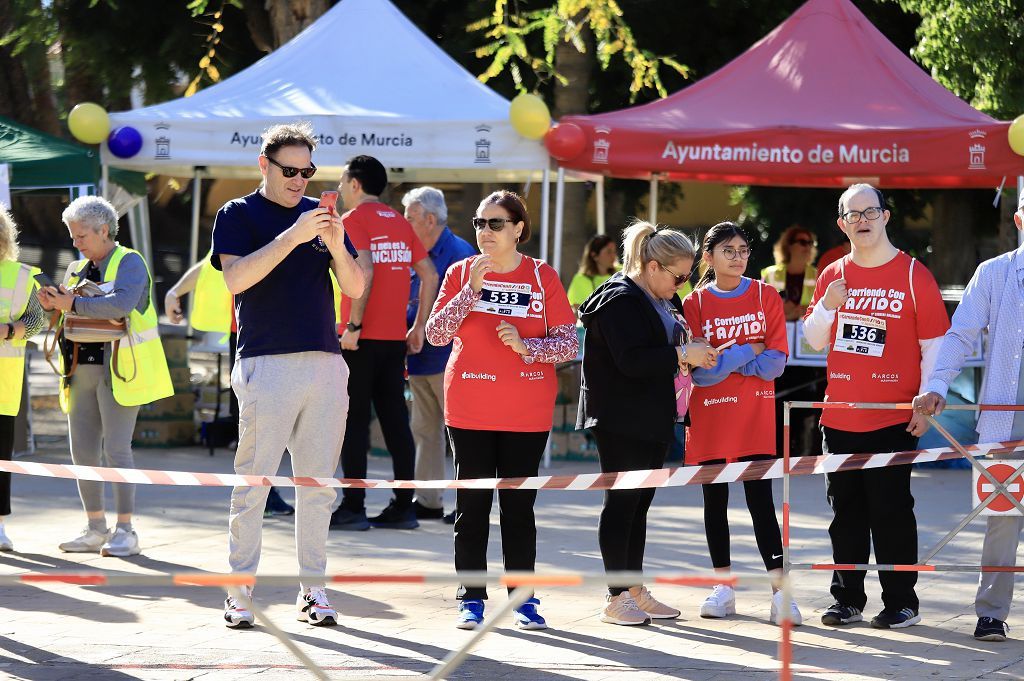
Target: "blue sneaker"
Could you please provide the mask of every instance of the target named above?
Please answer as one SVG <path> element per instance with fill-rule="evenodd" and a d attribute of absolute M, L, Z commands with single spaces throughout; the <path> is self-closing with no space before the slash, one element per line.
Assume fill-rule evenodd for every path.
<path fill-rule="evenodd" d="M 456 625 L 457 628 L 467 630 L 475 629 L 478 625 L 482 624 L 485 604 L 482 600 L 470 599 L 461 601 L 459 607 L 459 616 Z"/>
<path fill-rule="evenodd" d="M 514 610 L 513 617 L 516 627 L 525 630 L 542 630 L 548 628 L 545 619 L 536 611 L 540 601 L 536 598 L 531 598 Z"/>

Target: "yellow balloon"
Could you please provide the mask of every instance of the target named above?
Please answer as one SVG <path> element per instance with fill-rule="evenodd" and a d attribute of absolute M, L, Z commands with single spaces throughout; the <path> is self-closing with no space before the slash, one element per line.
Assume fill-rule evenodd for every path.
<path fill-rule="evenodd" d="M 513 127 L 520 135 L 528 139 L 539 139 L 544 136 L 551 124 L 551 117 L 547 106 L 539 96 L 533 94 L 521 93 L 512 100 L 509 113 L 510 120 Z"/>
<path fill-rule="evenodd" d="M 1008 128 L 1008 138 L 1009 144 L 1012 150 L 1019 155 L 1024 156 L 1024 113 L 1015 119 Z"/>
<path fill-rule="evenodd" d="M 68 118 L 68 126 L 73 136 L 80 141 L 87 144 L 98 144 L 107 139 L 110 131 L 110 123 L 108 115 L 104 108 L 94 103 L 87 102 L 76 105 L 70 112 Z"/>

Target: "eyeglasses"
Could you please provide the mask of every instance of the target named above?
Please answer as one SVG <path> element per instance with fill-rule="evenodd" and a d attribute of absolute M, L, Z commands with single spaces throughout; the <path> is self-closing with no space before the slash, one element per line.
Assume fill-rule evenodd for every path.
<path fill-rule="evenodd" d="M 862 218 L 870 221 L 877 219 L 883 215 L 883 209 L 879 207 L 871 207 L 861 211 L 851 210 L 841 215 L 842 219 L 849 224 L 856 224 L 860 222 Z"/>
<path fill-rule="evenodd" d="M 471 222 L 473 227 L 477 231 L 482 231 L 485 227 L 489 228 L 492 232 L 499 232 L 504 229 L 505 223 L 513 223 L 517 221 L 507 218 L 473 218 Z"/>
<path fill-rule="evenodd" d="M 282 165 L 273 158 L 263 155 L 271 163 L 279 168 L 284 178 L 292 178 L 301 173 L 302 179 L 309 179 L 313 177 L 317 169 L 311 162 L 310 166 L 306 168 L 300 168 Z"/>
<path fill-rule="evenodd" d="M 738 249 L 726 246 L 726 247 L 721 248 L 719 252 L 728 260 L 734 260 L 738 257 L 741 259 L 745 260 L 749 258 L 751 254 L 751 249 L 747 247 L 742 247 Z"/>
<path fill-rule="evenodd" d="M 676 273 L 672 270 L 664 265 L 658 262 L 659 267 L 660 267 L 674 277 L 676 287 L 682 286 L 689 278 L 691 273 L 689 272 L 681 275 Z"/>
<path fill-rule="evenodd" d="M 807 247 L 811 247 L 815 245 L 813 240 L 808 239 L 804 238 L 799 238 L 791 241 L 790 244 L 793 245 L 799 245 Z"/>

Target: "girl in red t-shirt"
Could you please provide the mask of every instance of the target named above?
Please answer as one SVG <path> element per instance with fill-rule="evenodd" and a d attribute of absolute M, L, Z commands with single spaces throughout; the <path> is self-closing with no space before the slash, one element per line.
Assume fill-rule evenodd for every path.
<path fill-rule="evenodd" d="M 481 254 L 451 265 L 426 325 L 427 340 L 436 347 L 454 343 L 444 377 L 445 420 L 453 450 L 457 479 L 536 476 L 551 428 L 557 385 L 554 364 L 575 358 L 578 351 L 575 318 L 556 272 L 547 264 L 519 253 L 516 246 L 530 237 L 529 219 L 523 202 L 514 192 L 498 191 L 483 199 L 472 222 Z M 536 557 L 535 490 L 502 489 L 498 491 L 504 567 L 511 571 L 533 571 Z M 458 489 L 456 493 L 455 566 L 458 571 L 486 571 L 489 516 L 494 492 L 489 489 Z M 460 585 L 458 629 L 473 629 L 483 621 L 485 587 Z M 548 625 L 536 610 L 540 600 L 531 598 L 513 613 L 518 628 L 543 630 Z"/>
<path fill-rule="evenodd" d="M 684 316 L 695 333 L 720 350 L 717 363 L 713 369 L 694 368 L 693 375 L 694 386 L 689 411 L 691 422 L 685 455 L 687 464 L 708 464 L 763 459 L 775 456 L 774 381 L 784 370 L 789 351 L 782 301 L 775 290 L 762 282 L 744 276 L 750 253 L 749 241 L 743 230 L 732 222 L 724 222 L 712 227 L 704 237 L 702 259 L 708 268 L 692 294 L 683 303 Z M 747 506 L 752 518 L 757 545 L 768 571 L 782 570 L 782 542 L 773 499 L 771 480 L 743 481 Z M 718 573 L 728 574 L 731 565 L 729 528 L 727 514 L 729 492 L 728 483 L 703 484 L 705 530 L 713 566 Z M 700 609 L 701 617 L 718 618 L 735 613 L 735 593 L 731 587 L 717 584 Z M 795 603 L 783 606 L 781 592 L 775 591 L 771 605 L 771 622 L 777 622 L 780 609 L 789 606 L 794 624 L 802 623 Z"/>

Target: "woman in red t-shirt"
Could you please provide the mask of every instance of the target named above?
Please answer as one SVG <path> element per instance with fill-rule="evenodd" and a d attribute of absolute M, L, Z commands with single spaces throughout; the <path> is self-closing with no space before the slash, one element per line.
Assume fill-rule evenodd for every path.
<path fill-rule="evenodd" d="M 458 479 L 536 476 L 551 428 L 557 385 L 554 363 L 575 359 L 578 351 L 575 318 L 556 272 L 545 263 L 519 253 L 517 246 L 530 238 L 529 217 L 521 198 L 511 191 L 497 191 L 482 200 L 473 222 L 480 254 L 451 265 L 426 325 L 427 340 L 436 347 L 453 343 L 444 378 L 444 410 Z M 535 490 L 498 490 L 504 567 L 510 571 L 533 571 L 536 557 Z M 489 489 L 460 489 L 456 491 L 455 566 L 457 571 L 486 571 L 489 518 L 494 492 Z M 460 585 L 458 629 L 472 629 L 482 623 L 486 588 Z M 536 610 L 540 600 L 531 598 L 513 613 L 518 628 L 542 629 L 548 626 Z"/>
<path fill-rule="evenodd" d="M 720 351 L 714 369 L 695 368 L 689 412 L 691 423 L 685 456 L 687 464 L 709 464 L 762 459 L 775 457 L 774 380 L 784 371 L 789 350 L 782 301 L 773 287 L 744 276 L 750 253 L 749 241 L 743 230 L 732 222 L 724 222 L 712 227 L 704 237 L 702 259 L 708 267 L 694 291 L 683 303 L 684 316 L 695 332 Z M 781 534 L 775 511 L 771 480 L 743 481 L 747 506 L 753 522 L 756 541 L 767 571 L 773 572 L 782 570 Z M 705 530 L 713 566 L 718 573 L 728 574 L 731 566 L 729 528 L 727 514 L 729 492 L 728 483 L 703 484 Z M 717 584 L 700 609 L 701 617 L 718 618 L 735 613 L 735 593 L 731 587 Z M 794 624 L 801 624 L 801 615 L 793 601 L 786 607 L 777 589 L 771 601 L 771 622 L 778 622 L 780 608 L 789 607 Z"/>

